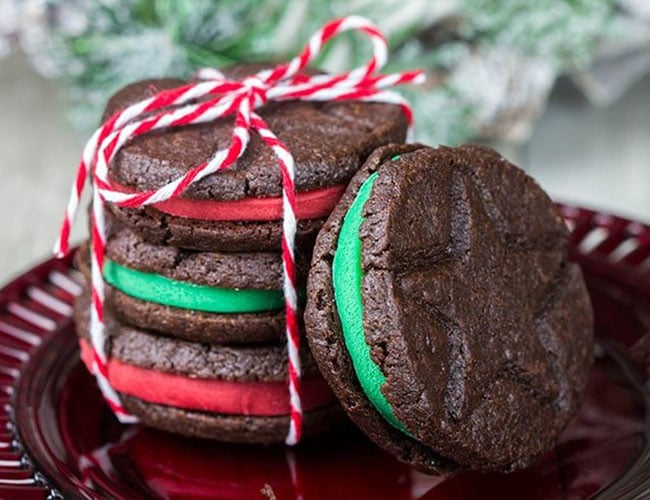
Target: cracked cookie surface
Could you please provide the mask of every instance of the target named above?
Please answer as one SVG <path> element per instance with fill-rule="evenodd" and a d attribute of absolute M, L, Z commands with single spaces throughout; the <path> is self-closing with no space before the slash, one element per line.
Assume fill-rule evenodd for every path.
<path fill-rule="evenodd" d="M 566 261 L 567 229 L 551 201 L 532 179 L 490 149 L 477 146 L 435 149 L 414 145 L 384 147 L 374 152 L 356 176 L 318 237 L 310 274 L 305 320 L 308 336 L 315 359 L 350 417 L 378 444 L 420 469 L 441 473 L 462 469 L 511 470 L 526 466 L 551 447 L 577 411 L 585 390 L 592 357 L 592 312 L 579 267 Z M 365 395 L 343 339 L 342 323 L 334 298 L 332 264 L 343 220 L 361 185 L 375 171 L 379 172 L 363 211 L 364 219 L 360 226 L 363 312 L 363 332 L 373 360 L 387 379 L 381 390 L 397 418 L 411 436 L 388 424 Z"/>

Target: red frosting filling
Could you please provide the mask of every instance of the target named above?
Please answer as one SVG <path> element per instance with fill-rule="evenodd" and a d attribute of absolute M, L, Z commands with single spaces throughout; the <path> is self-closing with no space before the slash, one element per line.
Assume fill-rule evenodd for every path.
<path fill-rule="evenodd" d="M 108 380 L 115 390 L 121 393 L 133 396 L 148 402 L 192 410 L 224 414 L 254 416 L 280 416 L 289 415 L 289 395 L 287 382 L 239 382 L 214 379 L 202 379 L 151 370 L 124 363 L 115 358 L 108 361 Z M 333 402 L 335 397 L 322 377 L 302 380 L 302 405 L 306 412 Z M 83 338 L 80 342 L 82 360 L 90 371 L 92 364 L 92 351 L 90 346 Z"/>
<path fill-rule="evenodd" d="M 205 220 L 228 221 L 266 221 L 281 220 L 283 215 L 282 197 L 248 198 L 232 201 L 197 200 L 175 197 L 151 206 L 164 213 L 178 217 Z M 328 216 L 334 208 L 345 190 L 346 185 L 338 185 L 309 191 L 296 193 L 296 216 L 298 220 L 323 218 Z M 127 193 L 133 193 L 131 189 L 113 182 L 112 187 L 116 190 Z"/>

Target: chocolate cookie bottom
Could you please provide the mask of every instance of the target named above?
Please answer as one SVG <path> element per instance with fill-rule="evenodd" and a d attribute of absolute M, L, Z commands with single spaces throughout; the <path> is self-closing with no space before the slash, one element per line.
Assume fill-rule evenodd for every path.
<path fill-rule="evenodd" d="M 155 245 L 163 245 L 208 252 L 257 252 L 280 251 L 282 238 L 282 221 L 241 222 L 188 219 L 169 215 L 148 207 L 137 209 L 124 209 L 109 205 L 111 212 L 119 222 L 126 225 Z M 318 233 L 326 218 L 297 220 L 296 249 L 312 247 Z"/>
<path fill-rule="evenodd" d="M 183 409 L 150 403 L 131 396 L 122 395 L 122 402 L 129 413 L 138 417 L 145 425 L 158 429 L 190 437 L 196 437 L 229 442 L 268 444 L 283 442 L 287 434 L 289 423 L 289 416 L 269 417 L 259 417 L 236 415 L 223 415 Z M 337 428 L 347 420 L 338 404 L 332 404 L 305 413 L 303 421 L 303 437 L 305 438 Z"/>
<path fill-rule="evenodd" d="M 284 339 L 285 315 L 284 310 L 246 314 L 218 314 L 175 308 L 141 300 L 127 295 L 117 290 L 107 287 L 107 300 L 118 319 L 123 322 L 137 327 L 160 332 L 170 336 L 196 342 L 239 344 L 278 341 Z"/>

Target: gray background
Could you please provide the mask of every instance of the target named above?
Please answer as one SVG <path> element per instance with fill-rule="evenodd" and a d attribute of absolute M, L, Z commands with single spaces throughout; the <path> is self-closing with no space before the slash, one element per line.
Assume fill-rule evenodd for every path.
<path fill-rule="evenodd" d="M 555 198 L 617 213 L 650 222 L 650 76 L 634 86 L 622 100 L 605 109 L 592 108 L 569 84 L 561 84 L 554 91 L 548 109 L 537 124 L 531 142 L 524 147 L 501 147 L 503 153 L 526 168 Z M 52 84 L 35 74 L 19 52 L 0 60 L 0 229 L 0 285 L 48 256 L 56 237 L 83 144 L 64 119 L 60 101 Z M 77 222 L 73 235 L 77 241 L 85 235 L 85 218 Z"/>

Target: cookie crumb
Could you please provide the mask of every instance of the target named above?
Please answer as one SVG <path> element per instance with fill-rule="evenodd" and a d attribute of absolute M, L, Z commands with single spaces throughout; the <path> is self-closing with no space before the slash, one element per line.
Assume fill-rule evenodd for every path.
<path fill-rule="evenodd" d="M 260 492 L 263 496 L 269 500 L 276 500 L 276 496 L 273 491 L 272 487 L 267 483 L 266 483 L 260 491 Z"/>

